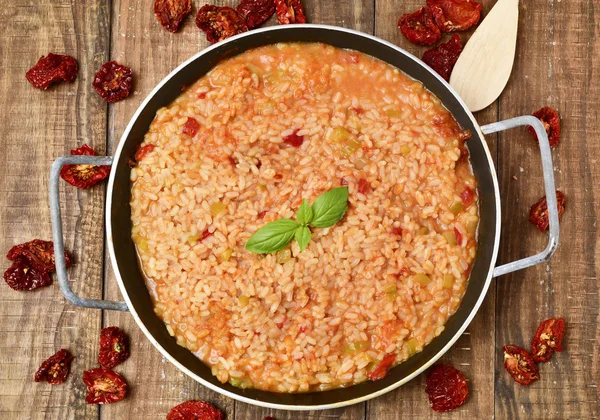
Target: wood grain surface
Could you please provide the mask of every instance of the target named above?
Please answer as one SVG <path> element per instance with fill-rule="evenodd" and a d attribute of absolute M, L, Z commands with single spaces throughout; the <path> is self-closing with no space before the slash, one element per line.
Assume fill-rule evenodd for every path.
<path fill-rule="evenodd" d="M 65 302 L 57 285 L 32 292 L 16 292 L 0 284 L 0 419 L 164 419 L 170 407 L 189 399 L 206 399 L 226 411 L 228 420 L 262 420 L 267 414 L 278 419 L 307 419 L 388 420 L 400 418 L 590 419 L 599 418 L 600 343 L 600 246 L 597 223 L 600 207 L 594 186 L 600 185 L 600 137 L 599 133 L 600 79 L 600 9 L 590 0 L 529 0 L 520 4 L 519 37 L 514 72 L 504 93 L 496 103 L 475 116 L 481 124 L 532 112 L 546 104 L 562 111 L 563 143 L 553 153 L 557 186 L 567 195 L 567 210 L 561 221 L 561 245 L 550 263 L 496 279 L 472 324 L 443 359 L 464 371 L 469 380 L 470 399 L 462 408 L 442 416 L 428 408 L 423 375 L 395 391 L 368 402 L 337 410 L 299 413 L 265 409 L 237 402 L 206 389 L 177 370 L 145 338 L 129 314 L 78 309 Z M 114 150 L 128 121 L 146 95 L 172 69 L 208 44 L 189 16 L 178 34 L 167 33 L 156 21 L 150 0 L 38 0 L 1 0 L 0 16 L 5 25 L 0 41 L 0 111 L 0 157 L 0 252 L 34 238 L 51 239 L 47 179 L 52 160 L 85 142 L 101 153 Z M 547 238 L 526 221 L 529 205 L 543 195 L 541 164 L 535 142 L 524 129 L 487 137 L 498 171 L 502 197 L 503 222 L 500 263 L 528 256 L 544 248 Z M 89 297 L 121 299 L 105 249 L 103 223 L 104 185 L 84 191 L 65 186 L 61 190 L 65 244 L 76 260 L 68 273 L 75 292 Z M 408 43 L 397 30 L 397 17 L 422 5 L 424 0 L 367 0 L 351 2 L 304 0 L 308 21 L 352 28 L 381 37 L 421 57 L 424 49 Z M 85 388 L 81 380 L 82 371 L 96 366 L 99 329 L 115 324 L 129 333 L 132 343 L 132 357 L 115 369 L 126 377 L 131 389 L 126 401 L 104 407 L 84 404 Z M 539 322 L 550 316 L 565 316 L 568 326 L 565 350 L 540 367 L 541 380 L 528 388 L 516 385 L 503 369 L 501 346 L 511 343 L 527 347 Z M 32 88 L 23 77 L 28 68 L 49 51 L 74 55 L 81 66 L 76 82 L 41 91 Z M 125 101 L 107 106 L 91 87 L 92 76 L 102 63 L 112 58 L 134 69 L 134 94 Z M 67 384 L 55 386 L 33 382 L 33 374 L 41 362 L 60 348 L 69 348 L 76 356 Z M 482 0 L 486 13 L 495 1 Z M 234 0 L 220 1 L 214 3 L 235 6 Z M 194 12 L 206 2 L 194 0 Z"/>

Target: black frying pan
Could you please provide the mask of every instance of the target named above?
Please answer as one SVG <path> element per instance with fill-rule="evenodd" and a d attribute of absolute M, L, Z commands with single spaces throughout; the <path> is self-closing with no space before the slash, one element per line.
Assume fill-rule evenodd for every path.
<path fill-rule="evenodd" d="M 131 120 L 121 139 L 114 157 L 67 156 L 57 159 L 53 165 L 50 182 L 52 222 L 59 283 L 67 299 L 76 305 L 101 309 L 129 310 L 150 341 L 177 367 L 200 383 L 220 393 L 245 402 L 273 408 L 299 410 L 334 408 L 370 399 L 402 385 L 426 369 L 447 351 L 468 326 L 482 302 L 493 277 L 501 275 L 537 264 L 550 258 L 558 245 L 558 224 L 551 157 L 546 134 L 542 124 L 533 117 L 521 117 L 480 128 L 466 106 L 448 84 L 420 60 L 394 45 L 369 35 L 342 28 L 319 25 L 288 25 L 260 29 L 238 35 L 203 50 L 174 70 L 150 93 Z M 126 159 L 134 155 L 158 109 L 168 105 L 181 94 L 181 86 L 190 86 L 222 60 L 250 49 L 279 42 L 318 42 L 365 53 L 391 64 L 422 83 L 437 96 L 462 127 L 471 131 L 474 135 L 468 142 L 472 166 L 479 185 L 480 218 L 478 250 L 467 289 L 459 309 L 448 321 L 444 331 L 420 352 L 391 370 L 385 378 L 335 390 L 297 394 L 284 394 L 248 389 L 244 390 L 219 382 L 205 365 L 188 350 L 177 345 L 175 339 L 169 335 L 164 324 L 154 313 L 151 299 L 137 263 L 136 251 L 131 236 L 130 200 L 131 196 L 130 170 Z M 68 283 L 63 255 L 62 231 L 58 199 L 59 171 L 62 166 L 70 163 L 113 164 L 108 185 L 106 212 L 108 247 L 115 274 L 126 302 L 101 301 L 75 296 Z M 540 140 L 546 192 L 550 211 L 550 241 L 545 251 L 532 257 L 495 268 L 500 236 L 500 199 L 496 172 L 483 135 L 521 125 L 533 125 Z"/>

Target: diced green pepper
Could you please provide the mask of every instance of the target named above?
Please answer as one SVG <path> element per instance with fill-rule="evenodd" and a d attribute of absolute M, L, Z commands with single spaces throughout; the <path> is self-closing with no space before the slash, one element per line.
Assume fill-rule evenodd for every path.
<path fill-rule="evenodd" d="M 344 127 L 339 126 L 335 128 L 334 129 L 330 136 L 330 139 L 332 142 L 341 143 L 347 140 L 350 136 L 351 135 L 349 131 L 344 128 Z"/>
<path fill-rule="evenodd" d="M 424 287 L 430 284 L 432 280 L 431 279 L 429 276 L 423 273 L 419 273 L 414 275 L 413 278 L 414 281 Z"/>
<path fill-rule="evenodd" d="M 236 378 L 232 377 L 229 379 L 229 383 L 233 386 L 242 389 L 250 388 L 252 383 L 248 380 L 240 378 Z"/>
<path fill-rule="evenodd" d="M 224 263 L 225 262 L 229 261 L 233 252 L 233 250 L 229 248 L 227 249 L 221 253 L 221 259 Z"/>
<path fill-rule="evenodd" d="M 343 156 L 347 158 L 349 157 L 357 151 L 360 147 L 361 143 L 353 137 L 351 137 L 346 140 L 340 143 L 340 152 Z"/>
<path fill-rule="evenodd" d="M 392 108 L 391 109 L 387 109 L 386 112 L 388 116 L 393 118 L 397 118 L 400 116 L 400 112 L 396 109 Z"/>
<path fill-rule="evenodd" d="M 410 356 L 414 354 L 418 351 L 419 344 L 417 340 L 414 338 L 412 338 L 408 340 L 405 345 L 407 350 L 408 355 Z"/>
<path fill-rule="evenodd" d="M 396 300 L 397 294 L 397 288 L 395 284 L 390 284 L 385 287 L 385 289 L 386 297 L 389 302 L 393 302 Z"/>
<path fill-rule="evenodd" d="M 417 231 L 417 235 L 428 235 L 429 233 L 430 232 L 428 227 L 424 226 Z"/>
<path fill-rule="evenodd" d="M 460 202 L 453 202 L 450 207 L 450 211 L 456 216 L 457 215 L 462 211 L 464 207 L 462 203 Z"/>
<path fill-rule="evenodd" d="M 137 245 L 138 249 L 144 252 L 147 252 L 149 247 L 148 248 L 148 243 L 146 239 L 144 238 L 139 238 L 138 242 L 137 240 Z"/>
<path fill-rule="evenodd" d="M 456 235 L 454 231 L 446 231 L 442 233 L 442 235 L 447 241 L 451 246 L 457 245 L 457 240 Z"/>
<path fill-rule="evenodd" d="M 342 346 L 343 354 L 347 355 L 356 353 L 362 351 L 367 350 L 370 346 L 370 342 L 368 341 L 355 341 L 353 342 L 345 342 Z"/>
<path fill-rule="evenodd" d="M 291 250 L 288 248 L 278 251 L 276 254 L 276 262 L 279 264 L 283 264 L 291 260 Z"/>
<path fill-rule="evenodd" d="M 210 205 L 210 212 L 213 217 L 214 217 L 221 213 L 226 209 L 226 205 L 223 203 L 219 201 L 218 201 Z"/>
<path fill-rule="evenodd" d="M 445 274 L 443 278 L 443 282 L 442 284 L 443 288 L 448 289 L 452 289 L 454 284 L 454 276 L 451 274 Z"/>
<path fill-rule="evenodd" d="M 249 303 L 249 297 L 244 295 L 240 295 L 242 296 L 239 296 L 238 300 L 241 307 L 246 307 Z"/>

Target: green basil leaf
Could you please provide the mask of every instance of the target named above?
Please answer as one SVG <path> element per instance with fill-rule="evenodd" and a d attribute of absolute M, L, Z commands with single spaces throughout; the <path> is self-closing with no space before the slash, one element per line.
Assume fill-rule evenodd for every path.
<path fill-rule="evenodd" d="M 331 190 L 323 194 L 316 199 L 312 206 L 313 213 L 314 213 L 312 221 L 308 224 L 312 226 L 321 228 L 330 227 L 339 221 L 344 215 L 347 209 L 348 201 L 348 187 L 340 187 Z"/>
<path fill-rule="evenodd" d="M 289 219 L 281 219 L 269 223 L 255 232 L 246 244 L 246 249 L 254 253 L 263 254 L 271 253 L 279 250 L 285 247 L 294 237 L 296 229 L 300 226 L 297 222 Z"/>
<path fill-rule="evenodd" d="M 305 226 L 301 226 L 296 229 L 295 234 L 295 238 L 299 245 L 300 249 L 300 251 L 304 251 L 306 248 L 311 238 L 311 233 L 309 228 Z"/>
<path fill-rule="evenodd" d="M 313 211 L 306 199 L 303 199 L 302 203 L 299 209 L 298 208 L 297 219 L 298 223 L 305 225 L 309 224 L 312 221 L 313 217 Z"/>

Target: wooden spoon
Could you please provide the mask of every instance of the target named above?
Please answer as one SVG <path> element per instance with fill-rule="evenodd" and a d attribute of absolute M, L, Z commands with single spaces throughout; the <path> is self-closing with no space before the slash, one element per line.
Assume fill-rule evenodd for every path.
<path fill-rule="evenodd" d="M 496 4 L 468 41 L 451 74 L 450 83 L 466 103 L 470 110 L 474 112 L 484 109 L 495 101 L 503 91 L 509 79 L 513 65 L 515 55 L 518 24 L 518 0 L 498 0 Z"/>

